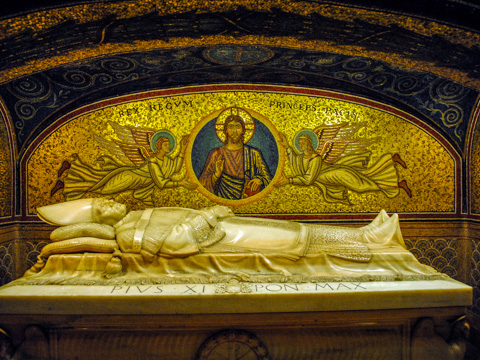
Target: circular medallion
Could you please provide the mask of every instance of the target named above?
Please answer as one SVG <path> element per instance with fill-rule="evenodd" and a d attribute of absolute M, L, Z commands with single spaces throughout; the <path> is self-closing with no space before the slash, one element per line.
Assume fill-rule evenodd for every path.
<path fill-rule="evenodd" d="M 240 206 L 260 200 L 271 192 L 275 183 L 282 173 L 284 164 L 284 148 L 278 145 L 279 134 L 274 125 L 264 116 L 252 110 L 236 106 L 230 106 L 213 112 L 202 119 L 195 127 L 190 136 L 185 154 L 187 174 L 191 182 L 198 184 L 197 190 L 210 200 L 228 206 Z"/>
<path fill-rule="evenodd" d="M 274 52 L 267 48 L 259 46 L 246 46 L 224 45 L 204 50 L 203 54 L 208 60 L 218 64 L 227 65 L 245 65 L 256 64 L 267 61 L 274 56 Z"/>

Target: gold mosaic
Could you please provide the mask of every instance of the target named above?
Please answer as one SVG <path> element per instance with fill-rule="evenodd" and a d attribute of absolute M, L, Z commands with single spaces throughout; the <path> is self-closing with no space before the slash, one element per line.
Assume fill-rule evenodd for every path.
<path fill-rule="evenodd" d="M 3 185 L 0 189 L 0 217 L 7 217 L 12 215 L 12 205 L 13 201 L 12 196 L 12 169 L 11 148 L 8 134 L 6 126 L 6 119 L 4 119 L 1 112 L 0 113 L 0 180 Z"/>
<path fill-rule="evenodd" d="M 476 214 L 480 214 L 480 131 L 479 124 L 477 121 L 477 125 L 474 133 L 472 147 L 471 156 L 469 160 L 471 161 L 471 166 L 470 170 L 471 172 L 469 177 L 471 180 L 471 213 Z"/>
<path fill-rule="evenodd" d="M 392 114 L 357 104 L 321 97 L 258 91 L 219 91 L 160 97 L 109 106 L 80 115 L 60 127 L 43 141 L 28 161 L 28 214 L 34 214 L 36 207 L 77 197 L 101 196 L 101 191 L 119 190 L 109 196 L 126 203 L 132 208 L 150 206 L 180 206 L 200 208 L 217 203 L 232 206 L 237 214 L 304 214 L 377 212 L 382 209 L 391 212 L 455 212 L 455 181 L 454 162 L 445 149 L 433 138 L 414 125 Z M 233 182 L 244 176 L 237 199 L 226 194 L 236 186 L 224 174 L 228 173 L 227 164 L 235 165 L 237 160 L 226 158 L 232 154 L 221 147 L 229 143 L 215 134 L 214 119 L 225 110 L 244 116 L 246 111 L 256 119 L 255 134 L 247 144 L 253 148 L 248 156 L 253 162 L 251 174 L 232 175 Z M 160 166 L 163 175 L 155 179 L 157 175 L 128 160 L 127 144 L 141 137 L 145 140 L 136 142 L 135 152 L 142 154 L 151 167 Z M 209 161 L 218 154 L 224 163 L 222 178 L 227 193 L 221 193 L 216 182 L 210 189 L 204 179 L 217 179 L 206 170 L 209 164 L 215 171 L 215 162 Z M 256 191 L 247 194 L 246 187 L 255 177 L 263 181 Z M 127 185 L 125 166 L 138 176 Z M 159 163 L 152 156 L 153 150 L 170 159 Z M 58 171 L 65 160 L 72 167 L 58 177 Z M 65 187 L 51 193 L 57 180 L 64 181 Z M 170 146 L 157 142 L 160 137 L 166 138 Z M 411 195 L 398 184 L 404 180 Z M 367 182 L 369 187 L 363 189 L 357 181 Z M 89 186 L 97 191 L 82 193 Z M 109 179 L 100 185 L 102 175 Z M 262 165 L 270 171 L 262 173 Z"/>
<path fill-rule="evenodd" d="M 114 13 L 117 19 L 124 19 L 150 13 L 155 11 L 162 15 L 183 13 L 191 11 L 206 12 L 232 11 L 241 6 L 247 9 L 262 11 L 269 11 L 274 8 L 300 15 L 308 15 L 312 13 L 318 13 L 326 17 L 349 21 L 356 19 L 385 26 L 396 24 L 408 30 L 428 36 L 439 35 L 453 41 L 469 46 L 476 46 L 480 40 L 479 35 L 474 33 L 442 24 L 423 20 L 403 15 L 329 4 L 299 3 L 290 3 L 283 0 L 222 0 L 206 2 L 199 0 L 130 0 L 111 3 L 96 3 L 72 6 L 33 13 L 0 21 L 0 38 L 11 36 L 20 32 L 27 28 L 32 28 L 38 31 L 57 25 L 69 19 L 82 23 L 99 20 Z"/>

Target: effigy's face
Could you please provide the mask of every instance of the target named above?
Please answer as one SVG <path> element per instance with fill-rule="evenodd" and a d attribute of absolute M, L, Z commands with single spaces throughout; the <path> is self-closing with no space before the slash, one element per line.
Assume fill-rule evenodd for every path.
<path fill-rule="evenodd" d="M 99 218 L 101 221 L 103 223 L 112 225 L 118 222 L 125 217 L 126 213 L 126 205 L 116 202 L 112 200 L 105 200 L 99 207 Z"/>

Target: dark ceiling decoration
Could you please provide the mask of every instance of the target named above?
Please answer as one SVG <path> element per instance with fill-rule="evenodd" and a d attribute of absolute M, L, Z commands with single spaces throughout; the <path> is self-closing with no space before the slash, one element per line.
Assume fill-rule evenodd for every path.
<path fill-rule="evenodd" d="M 275 54 L 273 51 L 265 47 L 255 46 L 244 46 L 240 47 L 235 45 L 229 46 L 219 46 L 205 49 L 203 52 L 204 57 L 211 62 L 223 65 L 250 65 L 264 62 L 272 58 Z"/>
<path fill-rule="evenodd" d="M 468 47 L 451 42 L 440 36 L 425 36 L 395 25 L 386 26 L 373 24 L 358 20 L 347 21 L 330 18 L 316 13 L 305 15 L 296 14 L 277 9 L 270 11 L 256 11 L 240 8 L 235 11 L 211 13 L 197 13 L 193 12 L 168 15 L 153 13 L 126 19 L 117 19 L 113 16 L 94 22 L 80 23 L 70 20 L 42 31 L 29 30 L 0 40 L 0 69 L 5 70 L 25 65 L 29 62 L 63 54 L 68 51 L 77 50 L 96 44 L 130 43 L 137 40 L 167 40 L 178 37 L 197 38 L 210 35 L 242 36 L 251 35 L 272 37 L 277 36 L 297 38 L 303 40 L 316 40 L 332 42 L 340 46 L 360 46 L 367 51 L 375 51 L 403 56 L 412 60 L 430 63 L 438 67 L 457 69 L 465 72 L 471 79 L 480 79 L 480 46 Z"/>
<path fill-rule="evenodd" d="M 386 63 L 369 59 L 336 54 L 291 49 L 229 45 L 213 47 L 194 47 L 182 49 L 161 50 L 104 57 L 62 66 L 13 80 L 0 86 L 0 95 L 11 108 L 9 109 L 15 128 L 19 149 L 38 135 L 44 127 L 75 108 L 103 99 L 142 91 L 183 86 L 222 83 L 243 83 L 289 85 L 336 90 L 384 102 L 414 114 L 448 138 L 458 151 L 462 152 L 465 141 L 467 125 L 479 92 L 435 75 L 392 67 Z"/>
<path fill-rule="evenodd" d="M 310 3 L 319 4 L 328 4 L 372 10 L 379 10 L 385 12 L 397 13 L 454 25 L 475 30 L 480 30 L 480 24 L 478 20 L 480 17 L 480 4 L 478 0 L 430 0 L 426 1 L 410 0 L 395 1 L 375 0 L 290 0 L 289 3 L 294 4 L 306 4 Z M 52 9 L 69 6 L 100 3 L 117 3 L 122 0 L 33 0 L 3 0 L 0 18 L 8 18 L 47 9 Z M 162 1 L 159 0 L 157 6 L 162 7 Z M 232 3 L 240 3 L 237 1 L 232 1 Z"/>

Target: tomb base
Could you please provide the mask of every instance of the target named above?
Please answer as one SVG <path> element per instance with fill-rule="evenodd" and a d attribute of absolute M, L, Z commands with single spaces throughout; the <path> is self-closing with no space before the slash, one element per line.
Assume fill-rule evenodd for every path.
<path fill-rule="evenodd" d="M 465 339 L 468 332 L 468 325 L 463 317 L 471 300 L 471 288 L 454 280 L 436 280 L 432 281 L 300 283 L 246 283 L 237 281 L 221 284 L 186 284 L 97 286 L 13 285 L 0 289 L 0 328 L 8 335 L 2 335 L 2 343 L 6 351 L 21 358 L 71 360 L 76 359 L 292 359 L 409 359 L 415 360 L 440 359 L 461 359 L 465 351 Z"/>

